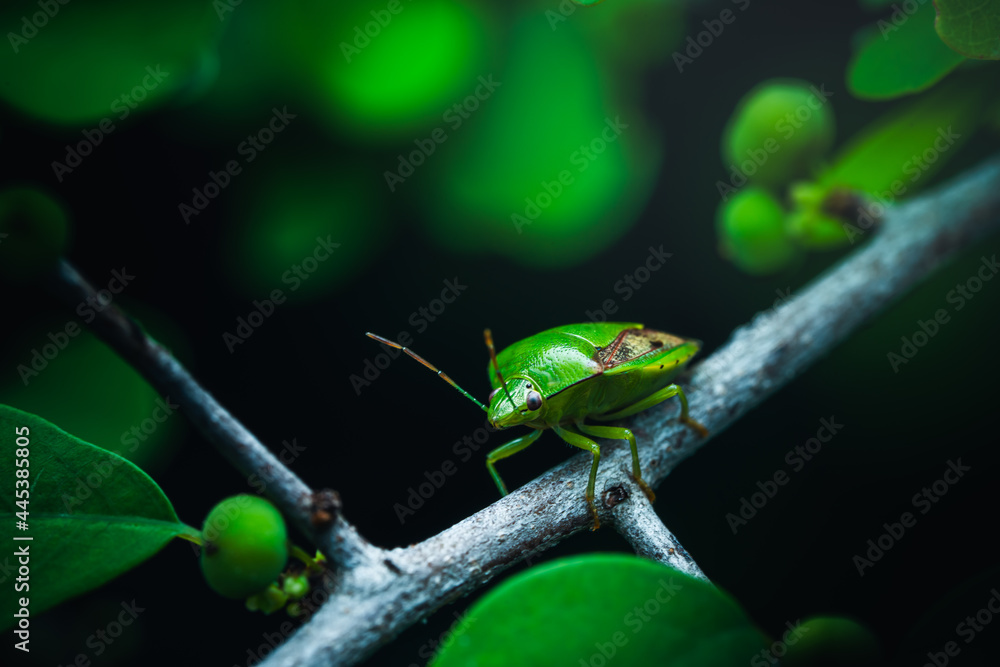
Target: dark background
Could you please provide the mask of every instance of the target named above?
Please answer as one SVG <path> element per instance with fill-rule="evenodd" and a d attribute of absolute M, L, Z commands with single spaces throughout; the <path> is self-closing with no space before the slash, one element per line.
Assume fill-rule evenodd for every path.
<path fill-rule="evenodd" d="M 234 287 L 224 264 L 232 238 L 225 233 L 249 184 L 236 183 L 187 227 L 176 215 L 179 196 L 230 157 L 239 138 L 260 122 L 241 122 L 206 139 L 193 116 L 160 107 L 121 127 L 63 184 L 56 183 L 49 164 L 79 129 L 52 128 L 4 106 L 0 115 L 0 183 L 23 182 L 47 188 L 70 212 L 74 229 L 68 259 L 97 284 L 122 265 L 138 276 L 119 302 L 171 345 L 206 388 L 273 450 L 292 437 L 306 449 L 292 467 L 309 485 L 338 489 L 348 517 L 369 541 L 388 548 L 420 541 L 497 500 L 481 452 L 462 464 L 450 448 L 483 424 L 481 412 L 414 362 L 397 360 L 358 396 L 348 378 L 382 350 L 364 332 L 396 337 L 411 313 L 440 295 L 443 280 L 456 278 L 469 289 L 415 340 L 414 348 L 483 400 L 488 392 L 482 328 L 490 326 L 500 347 L 552 326 L 583 320 L 608 297 L 619 301 L 619 318 L 702 339 L 706 356 L 725 342 L 733 329 L 774 304 L 779 289 L 795 291 L 849 251 L 814 255 L 793 271 L 751 279 L 717 256 L 713 218 L 718 199 L 714 182 L 726 175 L 717 155 L 720 131 L 739 97 L 759 81 L 778 76 L 827 83 L 841 141 L 889 107 L 853 99 L 842 84 L 853 32 L 874 17 L 846 2 L 807 8 L 798 2 L 755 3 L 681 76 L 668 58 L 644 71 L 641 101 L 666 156 L 638 222 L 605 250 L 569 268 L 528 267 L 501 256 L 454 253 L 431 241 L 410 199 L 385 196 L 384 239 L 374 259 L 317 299 L 284 305 L 230 355 L 221 339 L 258 299 Z M 846 614 L 871 627 L 889 658 L 915 665 L 955 637 L 955 624 L 983 607 L 1000 578 L 996 565 L 996 319 L 1000 290 L 990 282 L 960 311 L 953 313 L 945 295 L 997 250 L 990 238 L 930 278 L 830 355 L 679 467 L 657 491 L 656 509 L 710 578 L 734 597 L 763 630 L 779 636 L 787 622 L 818 614 Z M 189 545 L 177 540 L 148 562 L 102 588 L 34 618 L 30 664 L 66 664 L 82 652 L 99 664 L 170 664 L 196 656 L 196 664 L 238 664 L 286 619 L 247 612 L 206 588 Z M 220 498 L 253 489 L 187 424 L 172 423 L 170 439 L 145 467 L 174 503 L 181 520 L 196 526 Z M 16 368 L 69 314 L 34 287 L 5 291 L 0 347 L 5 382 L 18 384 Z M 410 140 L 379 147 L 328 135 L 305 114 L 281 138 L 293 147 L 325 142 L 325 151 L 359 178 L 382 188 L 381 171 Z M 912 506 L 911 498 L 959 459 L 972 469 L 861 578 L 851 560 Z M 423 654 L 482 590 L 417 624 L 368 661 L 373 665 L 424 664 Z M 501 465 L 508 486 L 518 487 L 572 454 L 554 435 L 544 434 L 539 444 Z M 953 318 L 910 363 L 893 372 L 885 357 L 940 307 Z M 147 610 L 102 657 L 94 657 L 86 637 L 113 620 L 122 601 L 134 600 Z M 779 469 L 792 478 L 735 536 L 724 518 Z M 450 458 L 458 472 L 401 526 L 392 507 Z M 660 245 L 674 256 L 631 299 L 623 302 L 612 287 Z M 534 562 L 582 552 L 629 550 L 613 530 L 574 536 Z M 784 454 L 814 436 L 825 417 L 845 426 L 800 472 L 791 472 Z M 995 665 L 1000 627 L 994 622 L 953 660 L 956 665 Z M 990 154 L 996 141 L 966 146 L 935 180 L 940 183 Z M 693 34 L 722 7 L 707 3 L 689 9 L 683 34 Z M 80 392 L 101 392 L 106 378 L 92 370 L 78 378 Z M 546 5 L 529 8 L 541 22 Z M 498 433 L 485 447 L 507 441 Z"/>

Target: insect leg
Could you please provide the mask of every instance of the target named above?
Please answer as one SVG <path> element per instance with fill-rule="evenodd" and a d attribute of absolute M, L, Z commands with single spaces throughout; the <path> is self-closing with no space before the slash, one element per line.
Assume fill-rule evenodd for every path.
<path fill-rule="evenodd" d="M 672 384 L 623 409 L 618 411 L 601 415 L 591 415 L 589 418 L 600 421 L 608 421 L 633 415 L 677 395 L 681 403 L 681 410 L 680 421 L 693 429 L 699 436 L 706 437 L 709 431 L 699 422 L 690 417 L 687 399 L 682 389 L 677 384 Z"/>
<path fill-rule="evenodd" d="M 585 436 L 564 426 L 553 426 L 553 430 L 569 444 L 591 452 L 593 455 L 593 459 L 586 494 L 586 501 L 594 519 L 592 530 L 598 530 L 600 524 L 594 500 L 595 494 L 595 485 L 600 456 L 600 449 L 596 442 Z"/>
<path fill-rule="evenodd" d="M 536 429 L 525 436 L 517 438 L 489 452 L 487 456 L 486 463 L 488 469 L 503 497 L 508 494 L 507 488 L 494 467 L 494 462 L 512 455 L 524 449 L 534 442 L 542 433 L 542 429 Z"/>
<path fill-rule="evenodd" d="M 623 439 L 628 441 L 631 449 L 632 459 L 632 471 L 633 477 L 651 503 L 655 500 L 655 493 L 642 478 L 635 437 L 631 430 L 619 427 L 590 425 L 577 422 L 577 427 L 584 433 L 592 436 L 613 439 Z"/>

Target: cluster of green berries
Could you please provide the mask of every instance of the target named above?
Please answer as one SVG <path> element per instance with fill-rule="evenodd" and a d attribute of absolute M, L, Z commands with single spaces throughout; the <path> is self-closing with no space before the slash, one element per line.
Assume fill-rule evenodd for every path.
<path fill-rule="evenodd" d="M 269 614 L 282 608 L 287 608 L 288 613 L 294 616 L 301 614 L 299 602 L 310 590 L 309 578 L 323 569 L 324 559 L 320 553 L 313 560 L 289 543 L 285 523 L 277 509 L 265 499 L 250 495 L 238 495 L 223 500 L 211 510 L 205 520 L 202 533 L 201 569 L 208 585 L 219 594 L 232 599 L 245 599 L 247 608 Z M 304 566 L 285 568 L 291 554 L 306 562 Z"/>
<path fill-rule="evenodd" d="M 833 144 L 834 123 L 826 92 L 805 82 L 794 80 L 775 80 L 762 83 L 741 100 L 724 130 L 722 145 L 723 160 L 729 170 L 728 182 L 718 181 L 717 188 L 723 200 L 718 210 L 716 222 L 721 254 L 748 273 L 767 274 L 787 268 L 800 257 L 804 249 L 837 247 L 847 240 L 842 224 L 830 209 L 830 201 L 838 195 L 818 185 L 798 180 L 814 175 Z"/>

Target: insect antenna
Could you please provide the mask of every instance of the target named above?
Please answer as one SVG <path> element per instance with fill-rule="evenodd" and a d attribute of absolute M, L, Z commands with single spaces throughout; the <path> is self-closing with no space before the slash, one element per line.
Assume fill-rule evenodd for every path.
<path fill-rule="evenodd" d="M 502 376 L 498 363 L 494 345 L 492 338 L 491 330 L 488 328 L 484 330 L 484 338 L 489 351 L 492 363 L 496 374 L 500 381 L 505 393 L 515 410 L 517 407 L 510 394 L 505 381 Z"/>
<path fill-rule="evenodd" d="M 397 343 L 367 331 L 367 336 L 379 342 L 394 348 L 401 350 L 420 363 L 437 374 L 441 378 L 473 402 L 483 410 L 488 412 L 488 408 L 461 387 L 444 372 L 435 367 L 435 366 L 408 348 Z"/>

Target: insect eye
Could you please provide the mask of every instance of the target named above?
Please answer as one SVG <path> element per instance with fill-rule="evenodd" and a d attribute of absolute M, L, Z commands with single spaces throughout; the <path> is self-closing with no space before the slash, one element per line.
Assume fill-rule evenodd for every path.
<path fill-rule="evenodd" d="M 542 405 L 542 397 L 538 392 L 534 391 L 529 391 L 527 395 L 526 403 L 528 410 L 533 411 L 538 410 Z"/>
<path fill-rule="evenodd" d="M 486 402 L 492 402 L 493 399 L 496 394 L 499 390 L 499 388 L 498 388 L 491 391 L 488 397 L 488 401 Z"/>

